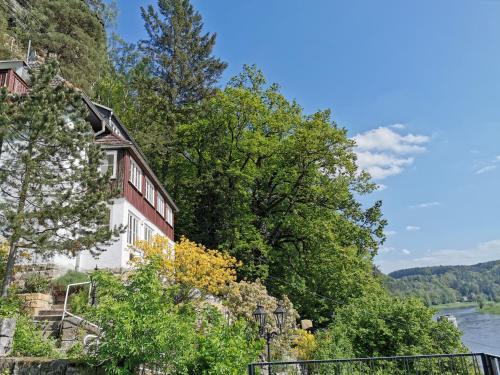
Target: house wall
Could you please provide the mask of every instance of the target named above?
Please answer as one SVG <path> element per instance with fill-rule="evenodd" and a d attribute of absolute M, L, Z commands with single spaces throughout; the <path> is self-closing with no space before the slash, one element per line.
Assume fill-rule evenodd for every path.
<path fill-rule="evenodd" d="M 10 92 L 18 94 L 25 94 L 28 90 L 28 86 L 23 81 L 13 70 L 9 69 L 10 70 L 0 70 L 0 87 L 6 87 Z"/>
<path fill-rule="evenodd" d="M 160 233 L 172 240 L 174 239 L 174 228 L 166 222 L 166 218 L 162 217 L 145 197 L 145 178 L 142 179 L 142 192 L 140 192 L 129 182 L 130 172 L 130 153 L 122 159 L 124 166 L 124 179 L 123 194 L 126 200 L 134 207 L 150 222 L 155 226 L 160 229 Z M 134 159 L 134 160 L 142 169 L 144 176 L 146 176 L 146 171 L 143 165 L 138 160 Z M 158 188 L 155 184 L 155 206 L 159 192 Z M 168 205 L 167 197 L 163 197 L 166 205 Z M 151 177 L 148 178 L 152 181 Z"/>

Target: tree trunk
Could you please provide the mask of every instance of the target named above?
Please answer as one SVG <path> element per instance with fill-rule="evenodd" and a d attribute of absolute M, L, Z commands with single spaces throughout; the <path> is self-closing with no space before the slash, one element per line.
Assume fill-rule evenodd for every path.
<path fill-rule="evenodd" d="M 15 243 L 11 242 L 10 245 L 10 249 L 8 259 L 6 266 L 5 273 L 2 285 L 1 297 L 3 298 L 7 297 L 10 284 L 12 280 L 13 272 L 15 264 L 16 257 L 17 247 Z"/>

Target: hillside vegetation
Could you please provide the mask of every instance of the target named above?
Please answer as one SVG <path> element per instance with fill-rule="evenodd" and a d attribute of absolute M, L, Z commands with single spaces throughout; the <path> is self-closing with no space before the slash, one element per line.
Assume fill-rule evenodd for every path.
<path fill-rule="evenodd" d="M 422 299 L 429 305 L 466 301 L 472 301 L 483 299 L 494 301 L 500 300 L 500 260 L 468 266 L 448 266 L 426 267 L 406 269 L 396 271 L 389 274 L 385 281 L 386 285 L 392 293 L 398 296 L 414 296 Z"/>

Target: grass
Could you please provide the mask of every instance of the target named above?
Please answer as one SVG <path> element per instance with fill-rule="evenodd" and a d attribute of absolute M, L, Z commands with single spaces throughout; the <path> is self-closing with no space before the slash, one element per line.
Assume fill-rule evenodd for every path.
<path fill-rule="evenodd" d="M 484 313 L 496 314 L 500 314 L 500 303 L 488 302 L 483 307 L 483 309 L 478 309 L 479 312 Z"/>
<path fill-rule="evenodd" d="M 475 307 L 479 305 L 475 302 L 454 302 L 456 303 L 452 303 L 436 305 L 430 307 L 434 308 L 438 310 L 451 309 L 458 309 L 460 308 Z"/>

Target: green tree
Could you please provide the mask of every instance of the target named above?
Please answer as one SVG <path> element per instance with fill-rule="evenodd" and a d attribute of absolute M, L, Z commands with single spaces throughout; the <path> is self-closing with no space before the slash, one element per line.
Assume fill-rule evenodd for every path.
<path fill-rule="evenodd" d="M 234 79 L 225 89 L 202 103 L 194 120 L 177 126 L 177 142 L 167 178 L 169 188 L 182 210 L 177 217 L 176 233 L 190 238 L 211 248 L 226 248 L 244 264 L 238 276 L 250 279 L 262 278 L 272 294 L 289 296 L 301 315 L 325 324 L 336 306 L 344 304 L 372 280 L 370 261 L 383 237 L 382 230 L 386 221 L 381 217 L 380 202 L 365 210 L 356 199 L 356 194 L 370 193 L 374 188 L 367 175 L 357 169 L 353 142 L 347 138 L 346 131 L 333 123 L 328 110 L 305 116 L 297 103 L 287 101 L 275 85 L 267 86 L 261 73 L 255 69 L 247 67 L 242 75 Z M 317 302 L 316 292 L 327 295 L 328 299 Z"/>
<path fill-rule="evenodd" d="M 438 322 L 433 319 L 435 311 L 428 308 L 418 299 L 401 299 L 389 296 L 387 292 L 380 287 L 375 286 L 370 292 L 347 305 L 337 310 L 333 323 L 325 330 L 318 334 L 318 350 L 316 354 L 316 358 L 349 357 L 369 357 L 426 354 L 446 354 L 467 352 L 461 341 L 461 332 L 449 322 L 445 320 Z"/>
<path fill-rule="evenodd" d="M 199 102 L 211 92 L 226 67 L 225 64 L 211 54 L 216 40 L 216 35 L 203 32 L 202 16 L 194 9 L 189 0 L 158 0 L 158 13 L 153 6 L 141 9 L 146 29 L 149 38 L 141 41 L 140 46 L 141 51 L 151 64 L 155 87 L 154 88 L 161 96 L 166 98 L 172 109 Z"/>
<path fill-rule="evenodd" d="M 78 92 L 54 81 L 57 71 L 56 63 L 52 62 L 43 66 L 32 76 L 32 89 L 29 95 L 18 97 L 3 97 L 2 105 L 9 107 L 9 117 L 2 122 L 8 126 L 0 163 L 0 233 L 8 240 L 9 254 L 2 289 L 2 296 L 6 295 L 12 276 L 13 268 L 18 255 L 22 251 L 36 252 L 48 256 L 57 253 L 74 255 L 83 249 L 98 253 L 119 234 L 120 228 L 110 229 L 107 205 L 116 194 L 110 187 L 108 175 L 101 175 L 99 168 L 103 155 L 99 146 L 95 144 L 92 129 L 84 119 L 86 115 L 82 98 Z"/>
<path fill-rule="evenodd" d="M 91 94 L 96 83 L 108 68 L 108 62 L 106 50 L 105 18 L 107 14 L 102 13 L 105 8 L 102 1 L 94 0 L 85 1 L 81 0 L 39 0 L 28 2 L 25 11 L 20 15 L 21 21 L 17 28 L 16 34 L 26 47 L 30 39 L 32 42 L 32 48 L 45 55 L 54 54 L 60 63 L 62 76 L 70 82 Z"/>

